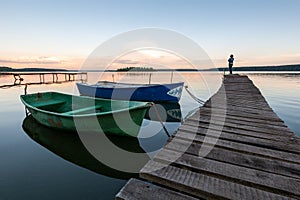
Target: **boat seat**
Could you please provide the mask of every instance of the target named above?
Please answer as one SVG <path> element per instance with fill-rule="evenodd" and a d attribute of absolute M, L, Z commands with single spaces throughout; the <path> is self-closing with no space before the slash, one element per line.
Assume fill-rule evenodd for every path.
<path fill-rule="evenodd" d="M 70 115 L 77 114 L 83 112 L 84 112 L 95 109 L 95 110 L 98 109 L 102 108 L 103 106 L 101 105 L 97 105 L 99 106 L 95 106 L 85 107 L 80 109 L 72 110 L 67 112 L 61 113 L 65 115 Z"/>
<path fill-rule="evenodd" d="M 35 102 L 36 103 L 32 104 L 33 106 L 38 108 L 46 106 L 50 106 L 62 104 L 67 102 L 66 101 L 58 100 L 51 100 L 47 101 Z"/>

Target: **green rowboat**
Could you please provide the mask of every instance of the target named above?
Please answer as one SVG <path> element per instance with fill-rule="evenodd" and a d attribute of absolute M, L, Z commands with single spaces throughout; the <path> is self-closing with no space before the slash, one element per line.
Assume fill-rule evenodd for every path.
<path fill-rule="evenodd" d="M 40 123 L 46 126 L 63 130 L 80 132 L 91 131 L 101 132 L 108 134 L 137 137 L 144 117 L 147 110 L 152 104 L 145 102 L 127 101 L 111 100 L 96 98 L 70 95 L 54 92 L 47 92 L 45 93 L 39 93 L 24 95 L 20 96 L 21 100 L 33 117 Z"/>
<path fill-rule="evenodd" d="M 112 168 L 106 165 L 96 158 L 90 153 L 82 142 L 81 138 L 76 134 L 69 134 L 64 132 L 66 131 L 54 130 L 42 125 L 35 120 L 30 114 L 29 116 L 24 119 L 22 127 L 25 132 L 30 138 L 50 151 L 54 153 L 64 159 L 77 165 L 97 173 L 107 176 L 115 178 L 127 180 L 133 177 L 138 178 L 138 174 L 121 171 Z M 140 147 L 138 138 L 130 137 L 122 137 L 121 140 L 119 136 L 113 135 L 106 135 L 108 139 L 118 147 L 126 151 L 137 153 L 141 155 L 135 165 L 141 169 L 150 159 L 144 150 Z M 96 141 L 97 147 L 97 151 L 105 152 L 105 154 L 110 155 L 112 150 L 106 145 L 106 141 L 100 139 Z M 93 132 L 91 133 L 87 133 L 90 137 L 97 138 L 102 135 Z M 117 161 L 120 159 L 121 154 L 116 154 L 110 158 Z M 127 159 L 131 159 L 130 157 Z"/>

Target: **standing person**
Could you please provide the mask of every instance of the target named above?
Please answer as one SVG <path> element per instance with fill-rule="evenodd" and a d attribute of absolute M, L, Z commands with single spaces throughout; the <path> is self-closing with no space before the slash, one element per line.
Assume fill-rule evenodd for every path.
<path fill-rule="evenodd" d="M 229 68 L 230 74 L 232 74 L 232 70 L 234 59 L 234 58 L 233 54 L 231 54 L 229 59 L 228 60 Z"/>

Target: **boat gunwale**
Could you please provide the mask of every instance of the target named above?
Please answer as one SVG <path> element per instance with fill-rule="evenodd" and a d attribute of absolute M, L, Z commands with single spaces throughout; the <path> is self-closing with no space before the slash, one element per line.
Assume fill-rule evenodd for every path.
<path fill-rule="evenodd" d="M 131 106 L 131 107 L 115 110 L 108 111 L 99 113 L 79 114 L 72 115 L 68 114 L 53 112 L 41 109 L 38 108 L 31 105 L 22 98 L 28 95 L 20 95 L 20 98 L 22 102 L 25 106 L 30 108 L 36 111 L 41 112 L 47 114 L 64 117 L 69 118 L 91 117 L 96 116 L 96 117 L 100 116 L 104 116 L 106 115 L 120 113 L 126 111 L 136 110 L 140 109 L 147 108 L 151 107 L 153 104 L 152 102 L 145 102 L 133 101 L 135 102 L 142 105 Z M 116 101 L 128 102 L 130 101 L 120 100 L 110 100 L 102 98 L 96 98 L 85 96 L 78 96 L 56 92 L 44 92 L 47 93 L 53 93 L 65 95 L 74 97 L 73 96 L 82 98 L 100 100 L 108 101 L 112 102 L 111 101 L 117 102 Z M 37 94 L 39 93 L 34 93 L 32 94 L 28 94 L 31 95 Z"/>
<path fill-rule="evenodd" d="M 169 83 L 163 84 L 144 84 L 126 83 L 116 82 L 104 81 L 100 81 L 95 84 L 91 84 L 78 82 L 75 84 L 79 85 L 88 86 L 96 88 L 107 89 L 125 89 L 140 88 L 157 87 L 164 86 L 181 85 L 183 86 L 184 84 L 184 82 Z M 105 86 L 97 83 L 108 83 L 112 85 L 107 85 L 110 87 L 102 87 Z M 114 87 L 114 86 L 122 85 L 127 86 L 128 84 L 128 87 Z M 130 86 L 132 87 L 129 87 Z"/>

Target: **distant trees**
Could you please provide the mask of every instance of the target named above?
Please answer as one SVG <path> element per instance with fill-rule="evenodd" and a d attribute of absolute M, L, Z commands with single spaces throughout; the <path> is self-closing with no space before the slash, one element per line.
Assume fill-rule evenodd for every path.
<path fill-rule="evenodd" d="M 120 68 L 115 71 L 121 72 L 134 71 L 156 71 L 151 67 L 127 67 L 123 68 Z"/>
<path fill-rule="evenodd" d="M 4 66 L 0 66 L 0 71 L 13 71 L 13 69 L 9 67 Z"/>
<path fill-rule="evenodd" d="M 234 71 L 300 71 L 300 64 L 294 64 L 296 65 L 291 65 L 271 66 L 260 66 L 238 67 L 234 67 Z M 123 67 L 125 68 L 120 68 L 115 71 L 120 72 L 126 72 L 130 71 L 137 72 L 142 71 L 140 72 L 155 71 L 217 71 L 215 70 L 223 71 L 227 71 L 228 70 L 227 66 L 226 68 L 221 68 L 201 69 L 160 69 L 156 70 L 151 67 Z M 48 72 L 55 71 L 69 71 L 65 69 L 59 69 L 39 68 L 13 68 L 5 66 L 0 66 L 0 72 L 27 72 L 40 71 L 38 72 L 45 71 L 50 71 Z"/>
<path fill-rule="evenodd" d="M 234 67 L 234 71 L 300 71 L 300 64 L 296 64 L 295 65 L 291 65 L 271 66 L 258 66 L 240 67 Z M 121 72 L 134 71 L 178 71 L 225 71 L 223 70 L 227 71 L 228 69 L 227 67 L 221 68 L 201 69 L 160 69 L 156 70 L 150 67 L 127 67 L 123 68 L 120 68 L 115 71 Z"/>
<path fill-rule="evenodd" d="M 290 65 L 272 66 L 262 66 L 244 67 L 234 67 L 234 71 L 300 71 L 300 64 L 296 64 L 298 65 Z M 227 68 L 218 68 L 220 72 L 221 71 L 226 71 L 229 69 Z"/>
<path fill-rule="evenodd" d="M 45 72 L 50 71 L 48 72 L 57 71 L 68 71 L 65 69 L 56 69 L 40 68 L 20 68 L 16 69 L 9 67 L 4 66 L 0 66 L 0 72 L 32 72 L 37 71 L 41 72 L 42 71 L 47 71 Z"/>

